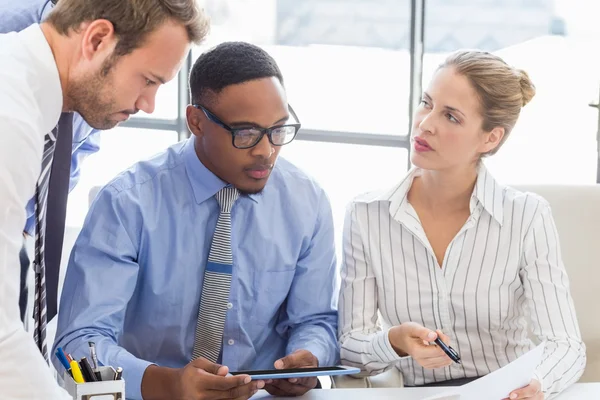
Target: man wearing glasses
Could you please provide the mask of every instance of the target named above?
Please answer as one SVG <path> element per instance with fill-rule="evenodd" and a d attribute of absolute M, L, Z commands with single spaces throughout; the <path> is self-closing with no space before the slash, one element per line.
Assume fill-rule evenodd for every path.
<path fill-rule="evenodd" d="M 285 159 L 277 159 L 282 146 L 292 142 L 301 125 L 288 103 L 280 70 L 274 60 L 260 48 L 243 42 L 224 43 L 203 54 L 195 63 L 190 78 L 192 104 L 187 109 L 187 121 L 192 137 L 147 161 L 140 162 L 113 180 L 98 194 L 73 250 L 61 299 L 56 346 L 77 357 L 89 355 L 88 341 L 94 341 L 101 364 L 123 367 L 127 386 L 127 398 L 142 399 L 246 399 L 263 387 L 275 395 L 301 395 L 317 385 L 317 379 L 239 382 L 228 371 L 335 365 L 338 360 L 336 303 L 338 293 L 332 216 L 329 201 L 321 187 Z"/>

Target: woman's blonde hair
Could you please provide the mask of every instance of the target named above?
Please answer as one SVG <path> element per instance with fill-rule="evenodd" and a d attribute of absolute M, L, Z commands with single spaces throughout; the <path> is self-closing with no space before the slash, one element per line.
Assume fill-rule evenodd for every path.
<path fill-rule="evenodd" d="M 502 127 L 505 131 L 504 135 L 498 146 L 484 155 L 494 155 L 507 139 L 519 116 L 522 108 L 535 96 L 536 89 L 525 70 L 516 69 L 510 66 L 499 57 L 484 51 L 470 50 L 460 50 L 450 55 L 438 69 L 449 67 L 453 68 L 455 72 L 466 77 L 474 88 L 479 98 L 483 120 L 482 130 L 488 132 L 497 127 Z"/>

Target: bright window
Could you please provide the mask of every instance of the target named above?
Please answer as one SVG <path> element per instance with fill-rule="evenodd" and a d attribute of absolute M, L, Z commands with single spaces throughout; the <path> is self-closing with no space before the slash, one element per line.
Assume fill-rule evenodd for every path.
<path fill-rule="evenodd" d="M 298 140 L 284 149 L 281 154 L 315 177 L 327 191 L 331 199 L 339 235 L 345 206 L 355 195 L 372 189 L 388 187 L 401 178 L 408 166 L 409 101 L 411 82 L 411 0 L 205 0 L 203 4 L 212 18 L 211 35 L 203 46 L 192 50 L 193 61 L 205 49 L 227 40 L 243 40 L 259 44 L 273 55 L 283 71 L 289 98 L 304 126 Z M 598 112 L 587 105 L 600 97 L 600 27 L 597 23 L 600 3 L 584 0 L 538 0 L 532 1 L 498 0 L 425 0 L 423 83 L 427 83 L 438 65 L 450 51 L 463 47 L 477 47 L 496 52 L 512 64 L 529 72 L 538 90 L 537 96 L 523 111 L 520 121 L 505 146 L 488 164 L 500 180 L 507 183 L 591 183 L 596 181 Z M 80 226 L 87 211 L 89 189 L 105 183 L 132 163 L 163 150 L 185 134 L 184 114 L 178 106 L 179 82 L 175 80 L 159 90 L 155 113 L 130 122 L 124 127 L 103 133 L 102 150 L 83 163 L 81 179 L 69 202 L 68 225 Z M 161 120 L 173 120 L 172 131 Z M 415 33 L 422 28 L 417 22 Z M 183 70 L 184 80 L 189 71 Z"/>

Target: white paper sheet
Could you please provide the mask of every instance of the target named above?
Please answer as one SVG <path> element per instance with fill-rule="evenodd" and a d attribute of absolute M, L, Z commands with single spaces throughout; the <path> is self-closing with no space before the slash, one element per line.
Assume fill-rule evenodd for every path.
<path fill-rule="evenodd" d="M 508 397 L 512 391 L 528 385 L 533 377 L 536 367 L 540 364 L 546 343 L 542 343 L 513 362 L 487 375 L 467 384 L 448 391 L 441 394 L 430 397 L 424 400 L 439 400 L 447 398 L 449 396 L 458 395 L 461 400 L 479 400 L 483 398 L 491 400 L 500 400 Z"/>

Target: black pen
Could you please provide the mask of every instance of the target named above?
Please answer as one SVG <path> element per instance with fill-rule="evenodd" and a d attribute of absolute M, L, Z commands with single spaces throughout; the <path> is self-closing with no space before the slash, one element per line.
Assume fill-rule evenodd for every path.
<path fill-rule="evenodd" d="M 88 361 L 86 357 L 82 357 L 82 358 L 79 363 L 86 382 L 94 382 L 98 381 L 98 380 Z"/>
<path fill-rule="evenodd" d="M 447 345 L 438 337 L 434 342 L 434 343 L 438 345 L 450 359 L 456 363 L 461 364 L 461 359 L 458 353 L 451 347 Z"/>

